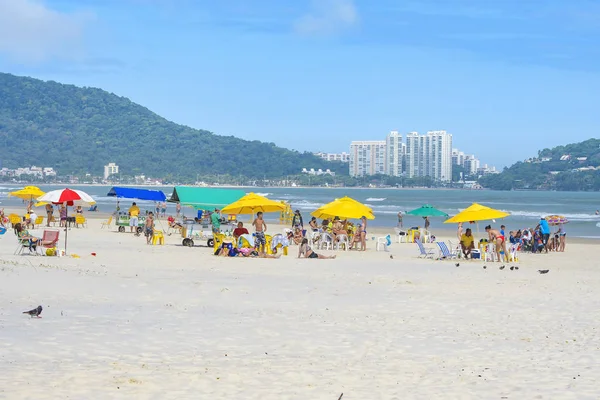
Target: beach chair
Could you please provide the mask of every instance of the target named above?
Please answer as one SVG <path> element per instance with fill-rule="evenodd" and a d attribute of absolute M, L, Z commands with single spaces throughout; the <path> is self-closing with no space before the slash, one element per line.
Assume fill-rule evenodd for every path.
<path fill-rule="evenodd" d="M 57 247 L 58 244 L 60 231 L 56 230 L 44 230 L 40 245 L 40 251 L 44 252 L 43 251 L 43 249 L 51 249 Z"/>
<path fill-rule="evenodd" d="M 452 241 L 448 240 L 448 248 L 450 252 L 451 253 L 455 253 L 457 256 L 457 258 L 462 258 L 462 248 L 460 242 L 459 243 L 455 245 Z"/>
<path fill-rule="evenodd" d="M 454 259 L 458 257 L 458 253 L 451 251 L 450 250 L 446 244 L 447 243 L 441 242 L 436 242 L 439 248 L 439 252 L 438 257 L 440 259 Z"/>
<path fill-rule="evenodd" d="M 483 256 L 483 260 L 486 261 L 493 261 L 496 259 L 495 246 L 493 243 L 486 243 L 484 247 Z"/>
<path fill-rule="evenodd" d="M 108 228 L 109 228 L 112 222 L 113 217 L 112 215 L 107 219 L 109 220 L 103 221 L 101 223 L 101 229 Z"/>
<path fill-rule="evenodd" d="M 288 240 L 286 235 L 281 234 L 277 234 L 272 236 L 272 238 L 269 244 L 269 250 L 271 250 L 271 254 L 275 253 L 273 250 L 277 249 L 278 252 L 280 248 L 281 248 L 283 252 L 283 255 L 288 255 L 289 240 Z"/>
<path fill-rule="evenodd" d="M 254 246 L 254 237 L 250 234 L 244 234 L 238 237 L 237 247 L 240 248 L 253 248 Z"/>
<path fill-rule="evenodd" d="M 43 224 L 44 217 L 43 216 L 39 216 L 35 219 L 34 224 L 34 228 L 36 224 L 37 226 L 38 224 L 38 226 Z"/>
<path fill-rule="evenodd" d="M 38 239 L 38 243 L 34 246 L 30 239 L 22 239 L 18 237 L 17 236 L 18 245 L 14 253 L 16 255 L 20 255 L 24 253 L 25 249 L 27 249 L 31 255 L 37 255 L 37 245 L 39 245 L 39 241 Z"/>
<path fill-rule="evenodd" d="M 433 249 L 424 247 L 424 246 L 420 239 L 415 239 L 415 243 L 417 244 L 419 251 L 419 258 L 423 257 L 424 258 L 433 258 L 434 256 L 434 251 Z"/>
<path fill-rule="evenodd" d="M 152 241 L 152 245 L 156 245 L 157 243 L 160 245 L 164 245 L 164 234 L 162 230 L 154 229 L 153 228 Z"/>
<path fill-rule="evenodd" d="M 215 252 L 220 248 L 222 244 L 225 237 L 225 235 L 221 233 L 217 233 L 219 234 L 214 234 L 213 241 L 213 247 Z"/>
<path fill-rule="evenodd" d="M 349 240 L 347 235 L 345 234 L 340 234 L 338 235 L 337 236 L 337 242 L 335 243 L 335 247 L 338 251 L 339 250 L 343 247 L 344 251 L 348 251 L 349 247 Z"/>
<path fill-rule="evenodd" d="M 397 236 L 397 242 L 400 243 L 406 243 L 408 238 L 407 232 L 398 228 L 394 228 L 394 230 Z"/>
<path fill-rule="evenodd" d="M 376 249 L 376 251 L 379 251 L 380 246 L 383 247 L 384 251 L 389 251 L 388 248 L 392 243 L 391 240 L 391 236 L 389 235 L 386 236 L 377 238 Z"/>
<path fill-rule="evenodd" d="M 509 248 L 507 249 L 508 253 L 508 262 L 518 262 L 518 256 L 517 254 L 520 246 L 517 242 L 517 244 L 511 244 Z"/>
<path fill-rule="evenodd" d="M 333 249 L 333 237 L 328 233 L 321 233 L 320 238 L 318 244 L 318 248 L 321 249 L 325 246 L 325 249 Z"/>
<path fill-rule="evenodd" d="M 77 215 L 75 218 L 75 223 L 77 228 L 78 227 L 81 225 L 82 227 L 86 227 L 87 225 L 86 219 L 85 217 L 81 215 Z"/>

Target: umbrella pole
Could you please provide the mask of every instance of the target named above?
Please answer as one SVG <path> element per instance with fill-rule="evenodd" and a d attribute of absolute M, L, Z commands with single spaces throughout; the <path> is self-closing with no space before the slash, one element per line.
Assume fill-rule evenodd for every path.
<path fill-rule="evenodd" d="M 68 205 L 66 205 L 66 211 L 65 230 L 65 256 L 67 255 L 67 251 L 68 233 Z"/>

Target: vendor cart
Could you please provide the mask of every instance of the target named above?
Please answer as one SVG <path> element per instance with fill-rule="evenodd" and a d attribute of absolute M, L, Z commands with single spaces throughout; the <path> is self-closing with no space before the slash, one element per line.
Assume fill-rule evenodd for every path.
<path fill-rule="evenodd" d="M 183 240 L 182 241 L 182 245 L 185 246 L 190 247 L 194 246 L 194 240 L 199 241 L 206 241 L 208 247 L 212 247 L 214 243 L 214 239 L 211 225 L 207 224 L 188 223 L 184 223 L 181 232 Z"/>
<path fill-rule="evenodd" d="M 127 227 L 129 227 L 130 218 L 127 213 L 119 213 L 116 219 L 116 224 L 119 232 L 125 232 Z M 143 226 L 145 225 L 146 216 L 141 214 L 138 218 L 138 225 L 136 229 L 136 233 L 140 234 L 143 230 Z"/>

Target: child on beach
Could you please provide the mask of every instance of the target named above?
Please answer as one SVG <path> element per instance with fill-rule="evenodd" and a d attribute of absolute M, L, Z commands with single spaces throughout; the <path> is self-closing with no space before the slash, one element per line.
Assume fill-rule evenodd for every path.
<path fill-rule="evenodd" d="M 149 212 L 148 216 L 146 218 L 144 227 L 145 235 L 147 240 L 147 244 L 150 244 L 153 234 L 154 224 L 154 220 L 153 213 Z"/>
<path fill-rule="evenodd" d="M 251 225 L 255 227 L 255 248 L 261 253 L 265 253 L 265 248 L 266 242 L 265 233 L 267 229 L 267 226 L 263 218 L 263 212 L 258 212 L 256 218 Z"/>

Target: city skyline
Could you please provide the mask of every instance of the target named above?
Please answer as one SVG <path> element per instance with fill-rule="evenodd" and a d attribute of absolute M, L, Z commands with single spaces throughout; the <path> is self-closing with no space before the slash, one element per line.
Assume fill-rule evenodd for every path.
<path fill-rule="evenodd" d="M 600 87 L 600 56 L 594 43 L 600 38 L 600 27 L 593 22 L 598 9 L 594 2 L 579 0 L 568 2 L 550 0 L 533 6 L 515 0 L 480 2 L 426 0 L 405 2 L 353 0 L 300 0 L 293 2 L 258 0 L 249 5 L 241 0 L 206 1 L 124 0 L 120 1 L 0 0 L 0 71 L 102 89 L 124 96 L 177 123 L 251 140 L 260 140 L 300 151 L 340 152 L 339 143 L 355 138 L 373 140 L 400 120 L 412 132 L 428 126 L 459 133 L 453 144 L 500 167 L 537 155 L 538 150 L 588 139 L 600 131 L 595 105 Z"/>

